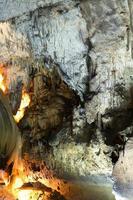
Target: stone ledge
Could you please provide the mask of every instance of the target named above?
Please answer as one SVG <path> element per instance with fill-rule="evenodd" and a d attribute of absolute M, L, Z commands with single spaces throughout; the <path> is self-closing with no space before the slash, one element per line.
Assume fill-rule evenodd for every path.
<path fill-rule="evenodd" d="M 42 7 L 56 6 L 58 5 L 74 2 L 71 0 L 39 0 L 20 0 L 7 0 L 0 0 L 0 21 L 6 21 L 12 18 L 20 16 L 25 13 L 30 12 Z"/>

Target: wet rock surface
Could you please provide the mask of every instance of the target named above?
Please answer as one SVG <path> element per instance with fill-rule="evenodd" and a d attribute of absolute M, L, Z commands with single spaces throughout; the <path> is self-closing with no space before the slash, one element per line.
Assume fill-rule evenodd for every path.
<path fill-rule="evenodd" d="M 132 0 L 116 1 L 92 0 L 80 1 L 69 1 L 50 0 L 44 1 L 30 0 L 27 5 L 27 1 L 0 1 L 0 58 L 7 71 L 7 78 L 10 83 L 9 94 L 13 112 L 15 113 L 20 103 L 21 95 L 21 88 L 23 84 L 31 95 L 32 98 L 36 93 L 37 99 L 42 99 L 33 105 L 34 117 L 32 118 L 33 114 L 32 109 L 27 110 L 25 117 L 19 124 L 24 140 L 23 153 L 29 153 L 32 159 L 45 160 L 47 166 L 54 171 L 56 176 L 83 177 L 97 175 L 105 178 L 111 175 L 114 163 L 118 160 L 120 151 L 124 152 L 124 147 L 129 137 L 132 137 L 133 117 L 133 63 L 132 40 L 133 36 L 132 13 Z M 60 78 L 59 79 L 55 76 L 51 76 L 52 87 L 48 85 L 46 74 L 41 75 L 42 82 L 36 76 L 39 70 L 40 66 L 50 72 L 56 67 Z M 52 130 L 49 124 L 52 116 L 55 116 L 53 125 Z M 54 91 L 54 95 L 49 95 L 54 86 L 59 86 Z M 50 88 L 42 93 L 40 87 L 44 89 L 46 85 Z M 43 114 L 36 116 L 36 112 L 42 112 L 45 107 Z M 73 94 L 78 103 L 73 101 Z M 49 114 L 50 109 L 53 109 L 52 115 Z M 31 134 L 34 128 L 36 134 Z M 57 81 L 63 80 L 62 85 Z M 97 177 L 96 183 L 100 183 Z M 34 88 L 31 93 L 31 87 Z"/>

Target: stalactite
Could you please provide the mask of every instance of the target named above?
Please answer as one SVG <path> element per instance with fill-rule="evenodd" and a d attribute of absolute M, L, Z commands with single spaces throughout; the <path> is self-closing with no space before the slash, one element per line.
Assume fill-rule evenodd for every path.
<path fill-rule="evenodd" d="M 130 19 L 130 23 L 131 37 L 131 42 L 130 40 L 131 46 L 131 56 L 133 60 L 133 1 L 132 0 L 128 0 L 129 14 Z"/>

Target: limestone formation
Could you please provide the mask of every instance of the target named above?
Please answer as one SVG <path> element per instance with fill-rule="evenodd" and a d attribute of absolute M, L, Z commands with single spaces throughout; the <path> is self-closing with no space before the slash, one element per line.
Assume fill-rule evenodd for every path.
<path fill-rule="evenodd" d="M 35 95 L 34 91 L 38 92 L 37 98 L 42 100 L 33 106 L 34 109 L 34 118 L 38 120 L 32 120 L 32 109 L 27 110 L 24 118 L 19 124 L 20 129 L 24 140 L 23 154 L 28 153 L 32 159 L 41 160 L 45 161 L 47 167 L 55 172 L 54 176 L 59 178 L 66 177 L 73 178 L 77 177 L 85 179 L 88 176 L 91 183 L 101 183 L 110 182 L 110 179 L 114 165 L 118 160 L 120 151 L 123 152 L 125 144 L 129 137 L 132 137 L 133 119 L 132 93 L 133 83 L 133 0 L 81 0 L 24 0 L 20 1 L 16 0 L 0 0 L 0 62 L 6 66 L 7 76 L 9 83 L 9 95 L 13 112 L 15 113 L 20 103 L 22 85 L 24 85 L 31 95 L 31 99 Z M 52 96 L 50 90 L 46 90 L 45 86 L 50 83 L 46 79 L 46 72 L 51 73 L 54 67 L 58 70 L 58 77 L 52 75 Z M 35 76 L 39 73 L 40 65 L 45 73 L 41 74 L 43 94 L 37 85 L 40 80 Z M 45 107 L 45 112 L 38 117 L 35 114 L 38 110 Z M 32 133 L 34 128 L 38 133 L 36 139 Z M 53 95 L 53 90 L 57 84 L 59 87 Z M 49 122 L 54 115 L 54 124 Z M 50 109 L 52 110 L 52 117 L 48 114 Z M 45 116 L 50 119 L 46 121 Z M 57 82 L 61 79 L 61 83 Z M 51 130 L 51 123 L 53 126 Z"/>

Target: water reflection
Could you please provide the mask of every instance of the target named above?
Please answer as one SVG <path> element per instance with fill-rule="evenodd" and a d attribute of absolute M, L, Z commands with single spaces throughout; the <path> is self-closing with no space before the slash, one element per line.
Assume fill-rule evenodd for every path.
<path fill-rule="evenodd" d="M 72 183 L 69 183 L 69 193 L 66 194 L 66 196 L 67 196 L 69 200 L 115 200 L 115 198 L 113 194 L 112 193 L 112 187 L 108 185 L 107 186 L 105 185 L 90 185 L 90 183 L 84 182 L 76 182 Z"/>
<path fill-rule="evenodd" d="M 109 175 L 103 176 L 99 175 L 95 175 L 93 176 L 79 177 L 74 179 L 73 177 L 70 178 L 66 177 L 65 179 L 60 177 L 60 178 L 57 179 L 55 178 L 50 179 L 48 184 L 54 189 L 61 193 L 67 200 L 115 200 L 115 197 L 112 192 L 113 190 L 113 182 Z"/>

